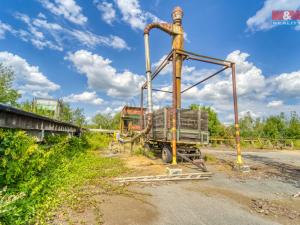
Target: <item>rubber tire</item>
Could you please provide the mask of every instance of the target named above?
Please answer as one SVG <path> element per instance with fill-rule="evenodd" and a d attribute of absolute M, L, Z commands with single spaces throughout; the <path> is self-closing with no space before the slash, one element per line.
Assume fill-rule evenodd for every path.
<path fill-rule="evenodd" d="M 172 160 L 172 154 L 169 148 L 170 147 L 164 146 L 162 150 L 162 159 L 164 163 L 170 163 Z"/>

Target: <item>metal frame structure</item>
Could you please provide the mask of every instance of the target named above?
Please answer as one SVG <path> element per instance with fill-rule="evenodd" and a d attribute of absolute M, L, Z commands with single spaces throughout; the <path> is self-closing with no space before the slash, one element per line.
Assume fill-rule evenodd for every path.
<path fill-rule="evenodd" d="M 157 89 L 152 88 L 153 91 L 156 91 L 168 93 L 172 93 L 172 106 L 173 114 L 172 123 L 173 121 L 172 135 L 173 139 L 172 144 L 173 155 L 177 154 L 176 147 L 176 137 L 177 119 L 176 115 L 177 107 L 177 95 L 178 97 L 176 82 L 177 77 L 176 76 L 175 60 L 177 55 L 181 56 L 183 60 L 193 60 L 222 66 L 224 67 L 211 75 L 201 80 L 180 92 L 181 94 L 202 83 L 219 74 L 227 69 L 231 69 L 232 79 L 232 83 L 233 99 L 234 109 L 235 135 L 236 146 L 237 156 L 237 164 L 242 165 L 243 163 L 241 154 L 240 143 L 239 119 L 238 116 L 238 107 L 236 86 L 236 82 L 235 63 L 230 61 L 220 59 L 202 55 L 191 52 L 184 50 L 173 49 L 166 57 L 161 64 L 157 66 L 153 73 L 151 75 L 151 80 L 155 79 L 160 72 L 172 61 L 173 63 L 173 90 L 169 91 Z M 144 89 L 147 89 L 147 81 L 141 88 L 141 100 L 140 105 L 142 114 L 141 119 L 141 129 L 143 129 L 143 122 L 144 118 L 143 113 L 144 106 L 143 99 L 143 95 Z"/>

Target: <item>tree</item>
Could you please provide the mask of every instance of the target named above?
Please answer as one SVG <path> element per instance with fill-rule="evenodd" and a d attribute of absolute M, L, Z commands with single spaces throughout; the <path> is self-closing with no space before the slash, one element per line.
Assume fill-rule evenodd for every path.
<path fill-rule="evenodd" d="M 290 119 L 288 122 L 286 130 L 286 136 L 289 138 L 299 139 L 300 137 L 300 119 L 296 112 L 291 112 Z"/>
<path fill-rule="evenodd" d="M 119 129 L 120 119 L 121 114 L 119 113 L 115 114 L 112 118 L 112 115 L 108 114 L 104 114 L 98 113 L 92 118 L 92 122 L 96 128 L 109 129 Z"/>
<path fill-rule="evenodd" d="M 263 129 L 264 135 L 267 137 L 276 139 L 279 138 L 283 138 L 285 135 L 285 122 L 283 116 L 283 114 L 282 114 L 278 116 L 271 116 L 266 119 Z"/>
<path fill-rule="evenodd" d="M 119 113 L 116 113 L 112 119 L 111 128 L 116 130 L 119 129 L 121 116 L 121 115 L 120 111 Z"/>
<path fill-rule="evenodd" d="M 77 108 L 74 111 L 73 109 L 72 117 L 73 117 L 72 119 L 74 124 L 81 127 L 85 124 L 85 117 L 83 111 L 83 109 Z"/>
<path fill-rule="evenodd" d="M 0 64 L 0 103 L 9 104 L 14 106 L 17 105 L 17 100 L 22 96 L 16 91 L 18 90 L 13 89 L 12 86 L 14 78 L 14 72 L 10 69 Z"/>
<path fill-rule="evenodd" d="M 208 112 L 208 129 L 211 136 L 224 136 L 225 134 L 225 129 L 224 127 L 219 120 L 218 117 L 217 113 L 210 107 L 200 106 L 197 104 L 191 104 L 190 107 L 190 109 L 194 110 L 199 109 L 203 110 L 207 112 Z"/>
<path fill-rule="evenodd" d="M 58 119 L 61 121 L 67 122 L 70 123 L 73 121 L 73 117 L 72 110 L 69 104 L 65 102 L 61 102 L 60 110 L 60 114 Z"/>
<path fill-rule="evenodd" d="M 111 123 L 110 121 L 111 119 L 109 115 L 106 115 L 104 114 L 99 113 L 97 114 L 92 118 L 92 122 L 96 125 L 97 128 L 108 129 L 112 128 L 111 127 Z"/>

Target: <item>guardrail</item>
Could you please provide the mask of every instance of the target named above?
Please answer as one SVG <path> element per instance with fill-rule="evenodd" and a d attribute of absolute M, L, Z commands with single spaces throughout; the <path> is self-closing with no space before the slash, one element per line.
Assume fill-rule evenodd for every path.
<path fill-rule="evenodd" d="M 283 139 L 259 138 L 241 138 L 241 145 L 245 147 L 248 147 L 246 146 L 262 149 L 300 149 L 300 139 L 292 139 L 286 138 L 288 139 Z M 235 142 L 235 138 L 233 137 L 228 138 L 210 137 L 210 140 L 209 140 L 212 145 L 227 145 L 234 146 Z"/>

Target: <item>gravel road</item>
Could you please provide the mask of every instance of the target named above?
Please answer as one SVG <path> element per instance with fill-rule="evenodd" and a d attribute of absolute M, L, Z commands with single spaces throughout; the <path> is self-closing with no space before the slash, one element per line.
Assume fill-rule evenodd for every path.
<path fill-rule="evenodd" d="M 150 224 L 159 225 L 180 225 L 184 224 L 191 225 L 231 225 L 235 224 L 244 225 L 262 225 L 279 224 L 266 218 L 262 218 L 246 209 L 243 204 L 239 204 L 236 202 L 225 197 L 213 193 L 207 192 L 203 188 L 199 188 L 205 181 L 195 182 L 174 183 L 157 187 L 148 187 L 144 189 L 147 193 L 151 194 L 150 203 L 153 204 L 159 213 L 159 216 Z"/>
<path fill-rule="evenodd" d="M 205 181 L 190 181 L 142 184 L 131 184 L 129 188 L 139 193 L 143 193 L 146 197 L 141 201 L 132 202 L 132 200 L 115 201 L 108 209 L 115 208 L 114 218 L 104 215 L 105 224 L 110 225 L 120 224 L 125 221 L 129 224 L 135 225 L 140 224 L 167 225 L 236 225 L 234 224 L 245 225 L 286 224 L 293 225 L 300 224 L 300 199 L 294 199 L 290 196 L 300 191 L 299 187 L 300 175 L 300 153 L 287 151 L 279 152 L 273 152 L 244 152 L 243 155 L 246 163 L 250 165 L 253 169 L 248 176 L 241 176 L 229 169 L 222 170 L 219 163 L 209 164 L 208 169 L 214 173 L 213 177 L 209 180 Z M 231 151 L 205 150 L 204 153 L 214 154 L 217 158 L 233 162 L 235 159 L 235 153 Z M 134 159 L 136 171 L 151 173 L 151 168 L 156 166 L 151 160 L 148 165 L 144 158 L 139 171 L 138 160 Z M 270 209 L 268 208 L 256 208 L 252 205 L 264 204 L 264 202 L 277 207 Z M 195 172 L 194 168 L 189 167 L 183 167 L 184 172 Z M 279 171 L 276 176 L 270 175 L 270 171 Z M 121 205 L 130 205 L 130 207 L 118 207 Z M 296 213 L 296 217 L 292 214 L 290 212 Z"/>

